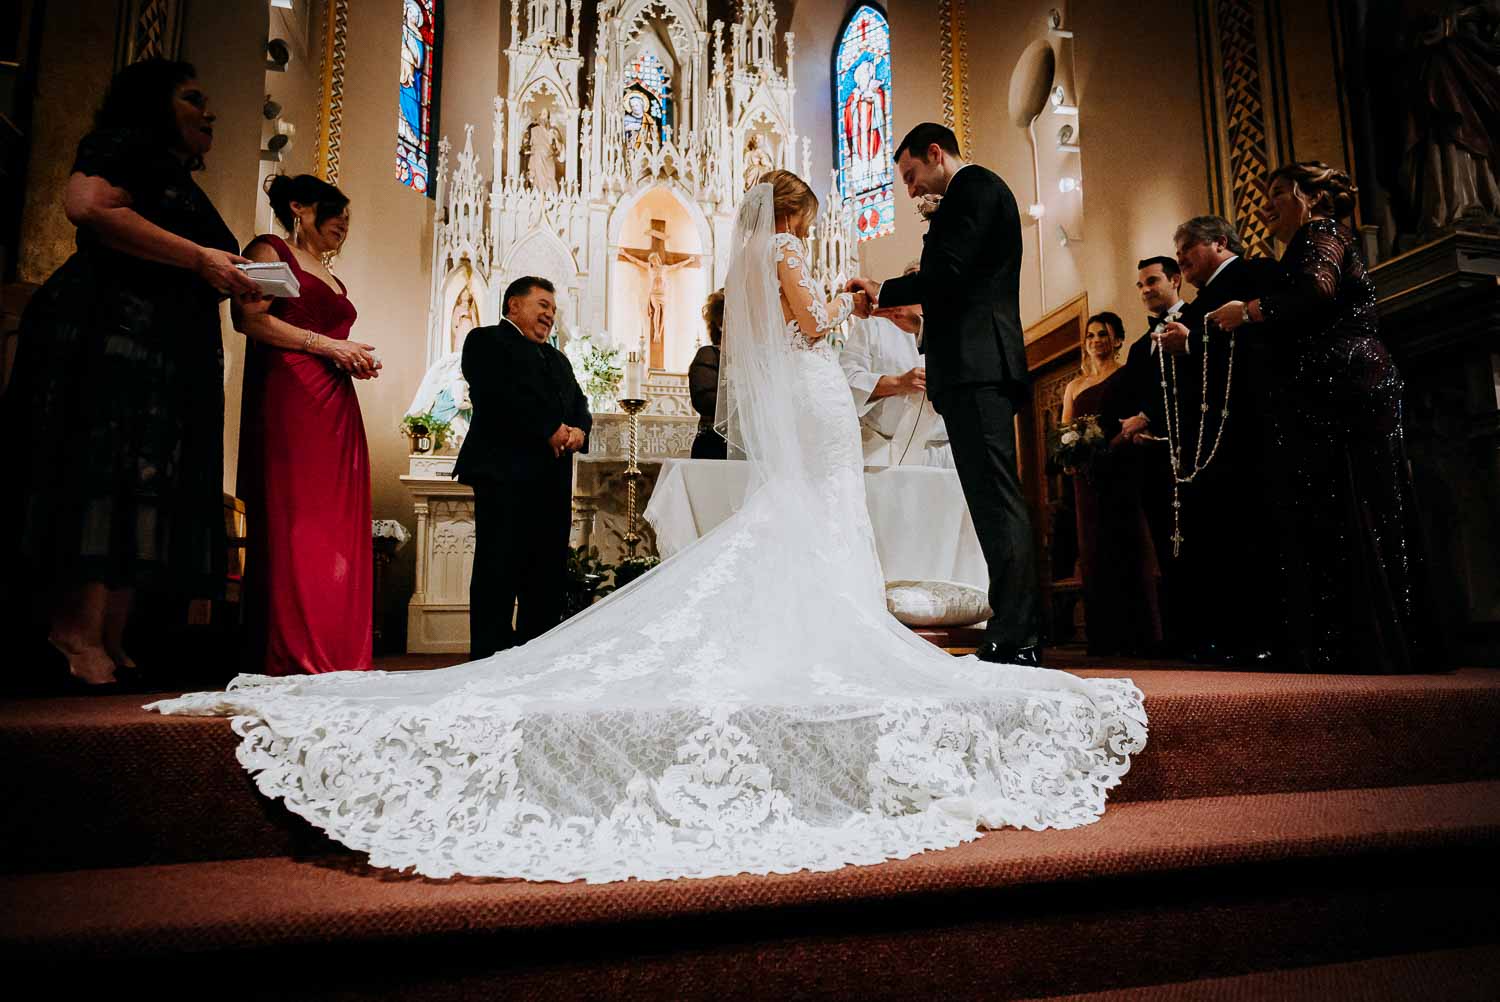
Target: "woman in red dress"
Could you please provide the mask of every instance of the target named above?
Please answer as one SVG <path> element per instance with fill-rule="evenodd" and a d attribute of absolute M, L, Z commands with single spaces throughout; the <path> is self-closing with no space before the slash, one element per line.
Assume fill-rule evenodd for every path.
<path fill-rule="evenodd" d="M 293 239 L 259 235 L 244 252 L 254 261 L 288 263 L 300 285 L 300 297 L 241 300 L 235 308 L 236 327 L 249 338 L 242 409 L 239 483 L 249 521 L 246 597 L 254 669 L 274 676 L 370 668 L 372 611 L 371 491 L 367 442 L 353 379 L 375 378 L 380 366 L 371 346 L 348 339 L 357 314 L 342 284 L 324 263 L 343 243 L 349 227 L 348 198 L 333 186 L 311 175 L 273 177 L 267 188 L 274 214 Z"/>

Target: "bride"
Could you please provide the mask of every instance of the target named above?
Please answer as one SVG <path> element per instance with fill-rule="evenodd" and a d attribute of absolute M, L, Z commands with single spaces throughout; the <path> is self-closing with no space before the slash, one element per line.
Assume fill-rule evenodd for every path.
<path fill-rule="evenodd" d="M 1062 672 L 951 657 L 890 617 L 865 502 L 858 421 L 831 340 L 852 308 L 847 292 L 826 304 L 809 278 L 803 241 L 818 201 L 797 175 L 777 169 L 752 188 L 738 213 L 728 280 L 719 415 L 727 437 L 752 462 L 752 480 L 738 514 L 660 567 L 523 647 L 441 671 L 237 678 L 226 692 L 190 694 L 150 705 L 161 713 L 235 716 L 239 759 L 264 792 L 378 865 L 440 878 L 456 874 L 588 882 L 822 870 L 894 859 L 975 839 L 980 828 L 1067 828 L 1094 822 L 1147 736 L 1141 692 L 1126 679 L 1081 679 Z"/>

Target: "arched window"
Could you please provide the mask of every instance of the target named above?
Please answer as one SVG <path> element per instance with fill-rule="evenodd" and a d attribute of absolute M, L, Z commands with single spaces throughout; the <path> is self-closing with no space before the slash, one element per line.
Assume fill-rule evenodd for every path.
<path fill-rule="evenodd" d="M 431 197 L 436 191 L 430 182 L 435 156 L 434 134 L 436 130 L 441 28 L 439 0 L 404 0 L 403 13 L 396 157 L 396 176 L 400 182 Z"/>
<path fill-rule="evenodd" d="M 665 65 L 657 55 L 648 51 L 641 51 L 625 67 L 622 100 L 625 121 L 624 130 L 625 146 L 627 150 L 642 145 L 659 143 L 665 139 L 665 129 L 673 124 L 672 105 L 670 94 L 670 79 Z"/>
<path fill-rule="evenodd" d="M 855 207 L 858 238 L 861 242 L 894 231 L 894 168 L 891 156 L 893 116 L 889 22 L 881 9 L 866 3 L 855 8 L 844 25 L 834 56 L 834 109 L 836 144 L 835 156 L 842 192 Z"/>

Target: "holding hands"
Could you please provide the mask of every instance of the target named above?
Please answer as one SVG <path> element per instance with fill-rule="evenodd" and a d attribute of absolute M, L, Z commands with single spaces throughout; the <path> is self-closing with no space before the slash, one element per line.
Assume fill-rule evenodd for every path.
<path fill-rule="evenodd" d="M 863 319 L 871 316 L 874 309 L 878 304 L 879 284 L 868 278 L 862 276 L 849 279 L 845 291 L 855 294 L 855 315 Z"/>
<path fill-rule="evenodd" d="M 377 378 L 381 363 L 376 355 L 374 346 L 357 342 L 328 338 L 322 335 L 318 335 L 311 350 L 315 353 L 320 354 L 338 369 L 348 373 L 357 379 Z"/>

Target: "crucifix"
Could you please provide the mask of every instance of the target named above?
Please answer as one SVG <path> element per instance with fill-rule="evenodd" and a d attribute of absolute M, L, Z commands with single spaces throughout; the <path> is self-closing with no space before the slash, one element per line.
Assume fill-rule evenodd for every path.
<path fill-rule="evenodd" d="M 649 281 L 649 294 L 646 319 L 649 344 L 649 364 L 651 369 L 662 370 L 665 364 L 665 342 L 664 337 L 667 273 L 686 267 L 699 267 L 701 256 L 667 251 L 666 246 L 666 221 L 652 218 L 649 231 L 650 248 L 620 248 L 619 258 L 643 270 Z"/>

